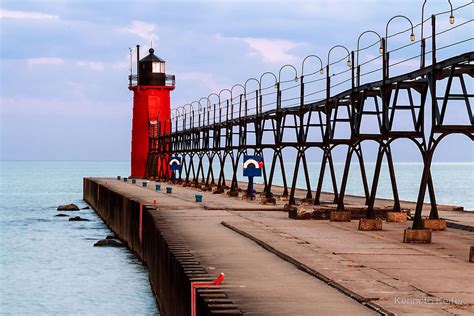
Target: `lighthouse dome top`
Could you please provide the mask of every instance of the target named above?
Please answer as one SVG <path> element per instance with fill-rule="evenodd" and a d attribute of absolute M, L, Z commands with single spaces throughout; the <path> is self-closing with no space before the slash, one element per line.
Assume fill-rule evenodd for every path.
<path fill-rule="evenodd" d="M 149 51 L 149 55 L 146 56 L 139 61 L 144 62 L 155 62 L 166 63 L 164 62 L 166 61 L 161 58 L 154 55 L 155 50 L 152 48 L 150 48 Z"/>
<path fill-rule="evenodd" d="M 137 45 L 136 55 L 137 59 L 137 75 L 129 74 L 129 86 L 133 86 L 136 81 L 136 86 L 167 86 L 174 87 L 175 83 L 175 76 L 166 74 L 166 61 L 160 58 L 155 55 L 155 51 L 152 47 L 148 50 L 149 54 L 143 58 L 140 59 L 140 47 L 141 46 Z"/>

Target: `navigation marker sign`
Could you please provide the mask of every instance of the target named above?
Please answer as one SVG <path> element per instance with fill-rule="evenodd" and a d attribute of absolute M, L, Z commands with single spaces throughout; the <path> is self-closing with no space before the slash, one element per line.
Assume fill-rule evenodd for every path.
<path fill-rule="evenodd" d="M 174 171 L 179 171 L 181 168 L 181 157 L 174 156 L 176 157 L 170 157 L 169 161 L 170 169 Z"/>
<path fill-rule="evenodd" d="M 252 177 L 261 177 L 262 175 L 263 162 L 262 157 L 253 155 L 244 155 L 243 164 L 243 176 Z"/>

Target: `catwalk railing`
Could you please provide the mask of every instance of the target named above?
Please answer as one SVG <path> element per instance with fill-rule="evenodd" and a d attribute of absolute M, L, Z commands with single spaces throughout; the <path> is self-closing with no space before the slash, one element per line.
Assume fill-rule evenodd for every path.
<path fill-rule="evenodd" d="M 394 141 L 404 139 L 412 141 L 420 151 L 423 166 L 413 227 L 422 228 L 421 212 L 427 189 L 431 207 L 430 218 L 438 218 L 436 199 L 430 168 L 435 150 L 443 138 L 454 133 L 462 134 L 474 141 L 474 119 L 471 104 L 474 94 L 469 92 L 474 74 L 472 43 L 472 24 L 472 2 L 431 16 L 415 26 L 406 16 L 398 15 L 388 20 L 384 37 L 372 30 L 362 33 L 358 38 L 356 51 L 350 51 L 342 45 L 335 45 L 328 52 L 326 66 L 318 55 L 309 55 L 303 60 L 300 73 L 294 65 L 283 65 L 277 74 L 266 72 L 258 79 L 254 78 L 175 109 L 171 120 L 157 123 L 170 126 L 171 134 L 150 134 L 150 160 L 154 166 L 164 165 L 171 155 L 180 156 L 183 162 L 177 180 L 222 192 L 227 187 L 232 195 L 238 191 L 238 172 L 244 154 L 261 155 L 264 160 L 263 177 L 264 197 L 268 202 L 274 199 L 272 191 L 276 171 L 281 172 L 282 184 L 289 204 L 297 204 L 295 195 L 298 178 L 302 177 L 306 192 L 304 201 L 319 204 L 326 168 L 329 168 L 332 191 L 339 210 L 344 210 L 344 199 L 353 155 L 357 159 L 367 207 L 367 218 L 375 218 L 374 206 L 383 159 L 387 160 L 395 211 L 401 210 L 391 146 Z M 363 142 L 376 142 L 378 146 L 373 179 L 370 185 L 367 178 L 362 147 Z M 311 176 L 308 166 L 308 151 L 314 148 L 321 150 L 322 159 L 315 191 L 311 187 Z M 342 146 L 347 148 L 342 180 L 338 183 L 334 170 L 333 150 Z M 296 151 L 294 172 L 286 171 L 283 151 L 288 148 Z M 395 19 L 406 20 L 410 28 L 394 34 L 389 34 L 390 23 Z M 408 33 L 411 43 L 388 50 L 388 41 Z M 170 174 L 167 168 L 149 168 L 147 177 L 167 179 Z M 372 48 L 378 48 L 380 55 L 359 63 L 360 54 Z M 370 34 L 377 36 L 377 42 L 360 49 L 361 37 Z M 331 53 L 337 49 L 348 53 L 338 60 L 331 62 Z M 436 22 L 441 18 L 449 20 L 448 27 L 438 31 Z M 342 63 L 347 64 L 347 69 L 331 74 L 332 68 Z M 469 16 L 454 24 L 454 14 L 463 12 Z M 431 35 L 424 37 L 423 24 L 431 24 Z M 309 61 L 317 61 L 313 72 L 307 72 Z M 412 49 L 402 59 L 392 58 L 403 51 Z M 415 41 L 415 33 L 420 28 L 421 40 Z M 229 169 L 233 172 L 228 180 L 224 172 Z M 441 62 L 437 59 L 440 54 L 447 55 Z M 418 43 L 421 51 L 412 54 Z M 413 65 L 413 61 L 419 61 L 419 67 Z"/>

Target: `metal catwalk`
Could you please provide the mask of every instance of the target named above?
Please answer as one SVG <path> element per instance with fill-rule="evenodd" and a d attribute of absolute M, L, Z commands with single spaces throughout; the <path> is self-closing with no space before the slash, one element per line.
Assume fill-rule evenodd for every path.
<path fill-rule="evenodd" d="M 362 33 L 358 38 L 356 50 L 352 51 L 341 45 L 333 46 L 328 52 L 326 66 L 320 57 L 313 55 L 306 56 L 299 69 L 292 65 L 284 65 L 277 75 L 267 71 L 259 79 L 251 78 L 245 82 L 175 109 L 171 120 L 157 124 L 169 124 L 170 134 L 160 134 L 161 127 L 150 126 L 150 147 L 147 171 L 147 178 L 169 179 L 170 173 L 166 166 L 170 155 L 181 157 L 183 166 L 176 180 L 219 192 L 227 188 L 233 195 L 239 191 L 237 177 L 244 153 L 264 157 L 263 181 L 265 188 L 262 197 L 268 203 L 273 201 L 272 187 L 277 171 L 281 176 L 284 192 L 290 205 L 296 204 L 295 191 L 299 178 L 303 177 L 306 191 L 304 201 L 319 204 L 325 174 L 328 169 L 337 210 L 344 210 L 344 199 L 350 169 L 356 161 L 367 205 L 367 218 L 375 218 L 374 207 L 384 157 L 389 171 L 395 211 L 401 211 L 391 146 L 393 142 L 403 139 L 413 142 L 419 150 L 424 165 L 419 188 L 413 228 L 422 228 L 422 208 L 427 190 L 431 207 L 430 218 L 437 219 L 438 215 L 435 193 L 430 169 L 433 156 L 440 141 L 451 133 L 463 134 L 474 141 L 474 120 L 472 108 L 474 67 L 474 52 L 470 51 L 459 55 L 459 51 L 472 44 L 472 18 L 454 24 L 454 14 L 467 9 L 472 16 L 471 3 L 433 15 L 415 26 L 407 17 L 398 14 L 388 21 L 384 37 L 372 30 Z M 367 177 L 362 146 L 366 142 L 375 142 L 378 148 L 373 179 L 370 184 Z M 315 176 L 308 167 L 308 149 L 321 150 L 322 157 L 316 188 L 312 190 L 311 183 Z M 347 151 L 342 178 L 338 183 L 335 173 L 333 157 L 334 148 L 344 147 Z M 396 19 L 408 23 L 409 29 L 389 35 L 389 24 Z M 390 51 L 387 44 L 396 36 L 402 37 L 409 33 L 410 42 Z M 283 153 L 288 147 L 295 151 L 294 168 L 288 171 Z M 371 49 L 380 51 L 367 61 L 359 64 L 359 54 Z M 376 37 L 378 41 L 359 49 L 361 38 L 368 35 Z M 420 50 L 404 59 L 390 58 L 403 50 L 416 51 L 418 43 Z M 450 23 L 446 29 L 437 30 L 437 20 L 449 18 Z M 344 57 L 331 63 L 331 55 L 336 49 L 344 52 Z M 456 48 L 458 53 L 439 62 L 437 57 L 440 52 L 449 54 Z M 431 35 L 424 37 L 423 24 L 431 26 Z M 330 73 L 340 63 L 347 68 L 337 73 Z M 232 169 L 232 176 L 226 180 L 224 169 Z M 415 30 L 421 30 L 421 38 L 415 42 Z M 464 29 L 462 38 L 450 34 Z M 447 119 L 451 112 L 456 113 L 454 121 Z M 419 67 L 413 67 L 413 61 L 419 63 Z M 311 62 L 313 72 L 307 71 Z M 402 74 L 391 75 L 395 70 Z"/>

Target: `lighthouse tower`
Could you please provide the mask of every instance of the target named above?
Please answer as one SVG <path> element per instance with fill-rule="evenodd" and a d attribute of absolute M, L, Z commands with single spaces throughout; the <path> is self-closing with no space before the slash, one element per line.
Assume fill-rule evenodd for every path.
<path fill-rule="evenodd" d="M 142 178 L 156 176 L 160 168 L 166 167 L 163 162 L 159 162 L 159 147 L 154 140 L 156 136 L 170 131 L 170 93 L 174 88 L 174 76 L 165 74 L 165 61 L 154 54 L 154 49 L 150 48 L 147 56 L 140 60 L 139 47 L 137 44 L 137 76 L 130 75 L 129 80 L 129 89 L 134 92 L 133 105 L 132 132 L 131 143 L 131 177 Z"/>

